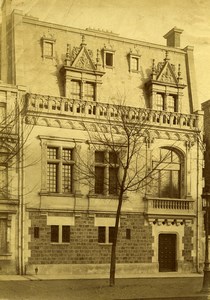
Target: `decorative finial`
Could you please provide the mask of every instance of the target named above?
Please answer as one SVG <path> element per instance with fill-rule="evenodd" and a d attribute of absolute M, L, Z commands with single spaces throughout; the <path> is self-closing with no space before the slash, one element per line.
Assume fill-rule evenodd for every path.
<path fill-rule="evenodd" d="M 85 39 L 85 35 L 82 35 L 82 41 L 81 46 L 86 46 Z"/>
<path fill-rule="evenodd" d="M 97 53 L 96 62 L 96 68 L 100 67 L 101 66 L 100 61 L 100 51 L 101 50 L 97 49 Z"/>
<path fill-rule="evenodd" d="M 177 80 L 180 82 L 182 80 L 181 75 L 181 66 L 179 63 L 178 68 L 178 76 Z"/>
<path fill-rule="evenodd" d="M 168 52 L 167 49 L 165 55 L 166 53 L 166 55 L 164 60 L 167 61 L 169 61 L 170 60 L 168 56 Z"/>
<path fill-rule="evenodd" d="M 70 59 L 70 44 L 67 44 L 66 58 L 69 59 Z"/>
<path fill-rule="evenodd" d="M 151 73 L 152 78 L 153 80 L 156 74 L 155 61 L 155 59 L 153 59 L 152 66 L 152 75 Z"/>

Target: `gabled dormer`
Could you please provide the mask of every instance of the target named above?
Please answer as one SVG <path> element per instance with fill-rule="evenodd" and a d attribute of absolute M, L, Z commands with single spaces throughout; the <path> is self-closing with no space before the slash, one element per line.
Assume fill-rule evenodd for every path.
<path fill-rule="evenodd" d="M 101 71 L 101 67 L 99 49 L 97 52 L 95 62 L 93 56 L 93 52 L 87 48 L 87 44 L 85 42 L 85 36 L 82 37 L 82 42 L 79 47 L 74 47 L 71 51 L 71 45 L 67 44 L 67 48 L 65 61 L 63 66 L 61 69 L 61 73 L 63 77 L 65 84 L 65 96 L 72 99 L 77 100 L 86 100 L 95 101 L 97 98 L 97 93 L 98 87 L 102 82 L 101 78 L 105 73 Z"/>
<path fill-rule="evenodd" d="M 166 55 L 164 61 L 160 62 L 156 65 L 154 59 L 153 62 L 151 76 L 150 80 L 146 84 L 146 89 L 149 95 L 149 106 L 151 109 L 158 110 L 173 112 L 180 112 L 181 98 L 183 94 L 182 91 L 186 85 L 182 83 L 181 73 L 180 69 L 182 68 L 179 64 L 177 73 L 174 65 L 170 63 L 170 59 L 168 57 L 168 53 L 166 50 Z"/>

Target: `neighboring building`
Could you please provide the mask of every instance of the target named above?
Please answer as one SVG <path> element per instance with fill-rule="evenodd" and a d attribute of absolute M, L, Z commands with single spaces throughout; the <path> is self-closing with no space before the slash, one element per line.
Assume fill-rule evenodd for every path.
<path fill-rule="evenodd" d="M 116 175 L 120 168 L 113 169 L 103 157 L 110 154 L 101 146 L 97 151 L 87 142 L 88 138 L 87 128 L 92 132 L 100 125 L 107 131 L 107 116 L 114 117 L 114 104 L 120 104 L 121 98 L 126 98 L 129 109 L 129 119 L 140 122 L 139 113 L 144 111 L 145 119 L 149 125 L 144 137 L 143 151 L 147 156 L 145 163 L 148 170 L 166 151 L 171 154 L 164 167 L 158 170 L 156 186 L 146 186 L 144 193 L 136 192 L 128 192 L 122 208 L 117 251 L 117 273 L 154 273 L 167 271 L 182 272 L 192 272 L 199 271 L 204 259 L 201 254 L 203 232 L 202 195 L 202 152 L 199 145 L 202 134 L 203 114 L 199 109 L 197 101 L 192 47 L 180 48 L 180 37 L 182 30 L 174 28 L 165 35 L 167 46 L 163 46 L 120 37 L 115 33 L 91 29 L 82 30 L 45 22 L 33 17 L 25 15 L 20 10 L 13 10 L 15 1 L 4 1 L 2 6 L 1 63 L 1 78 L 5 83 L 26 87 L 25 100 L 26 117 L 21 129 L 23 133 L 23 152 L 22 173 L 19 179 L 24 188 L 20 194 L 21 198 L 14 210 L 16 216 L 20 215 L 19 224 L 24 231 L 14 232 L 22 243 L 13 247 L 14 253 L 19 247 L 19 270 L 27 274 L 66 273 L 75 274 L 96 273 L 101 274 L 108 271 L 110 259 L 110 250 L 117 203 Z M 97 176 L 85 185 L 81 172 L 75 167 L 82 163 L 95 169 Z M 0 222 L 4 222 L 5 215 L 0 215 Z M 1 233 L 1 239 L 6 238 Z M 0 272 L 8 271 L 3 268 Z"/>

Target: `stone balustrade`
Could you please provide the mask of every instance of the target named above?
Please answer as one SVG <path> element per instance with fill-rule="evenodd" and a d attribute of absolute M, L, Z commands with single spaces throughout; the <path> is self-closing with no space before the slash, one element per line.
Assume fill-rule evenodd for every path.
<path fill-rule="evenodd" d="M 122 114 L 122 110 L 124 110 L 127 120 L 132 122 L 147 123 L 154 126 L 163 126 L 181 128 L 190 129 L 195 130 L 199 128 L 199 114 L 186 114 L 174 112 L 159 111 L 155 110 L 126 106 L 126 109 L 122 108 L 121 106 L 91 101 L 77 100 L 61 97 L 46 96 L 42 95 L 34 94 L 27 94 L 27 112 L 35 112 L 59 115 L 66 116 L 86 117 L 104 120 L 108 119 L 113 120 L 119 120 L 119 115 Z"/>
<path fill-rule="evenodd" d="M 190 216 L 194 214 L 194 205 L 193 207 L 194 201 L 191 199 L 179 199 L 161 198 L 145 197 L 144 202 L 145 200 L 145 210 L 146 214 L 163 215 L 177 215 L 181 216 L 184 215 L 188 215 Z"/>

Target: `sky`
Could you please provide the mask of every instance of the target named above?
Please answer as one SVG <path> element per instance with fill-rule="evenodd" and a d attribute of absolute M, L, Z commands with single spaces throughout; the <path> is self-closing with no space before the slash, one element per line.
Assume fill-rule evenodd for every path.
<path fill-rule="evenodd" d="M 45 21 L 83 29 L 90 27 L 92 28 L 108 30 L 117 33 L 122 37 L 126 37 L 159 44 L 166 45 L 166 41 L 162 36 L 175 26 L 184 30 L 181 36 L 181 49 L 189 45 L 194 47 L 195 68 L 196 72 L 198 97 L 200 103 L 210 99 L 210 0 L 24 0 L 12 0 L 20 3 L 20 7 L 24 3 L 24 13 L 37 17 L 41 20 Z"/>

